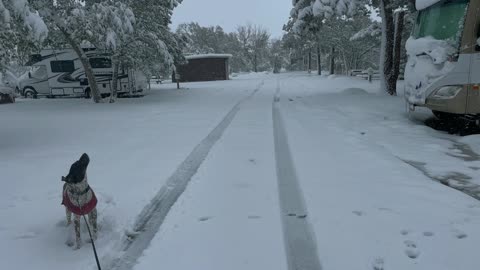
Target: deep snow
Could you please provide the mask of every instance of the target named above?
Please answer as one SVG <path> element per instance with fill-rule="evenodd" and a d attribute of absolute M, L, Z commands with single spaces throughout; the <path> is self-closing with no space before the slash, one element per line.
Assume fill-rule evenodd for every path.
<path fill-rule="evenodd" d="M 183 84 L 188 89 L 174 90 L 171 84 L 155 86 L 150 95 L 140 99 L 122 99 L 116 104 L 94 104 L 82 99 L 22 100 L 15 104 L 0 106 L 0 169 L 3 187 L 0 191 L 0 260 L 11 269 L 94 269 L 92 251 L 86 242 L 80 251 L 74 251 L 65 244 L 72 232 L 65 224 L 61 200 L 60 176 L 66 174 L 71 163 L 85 151 L 90 154 L 89 181 L 99 197 L 100 232 L 97 245 L 103 262 L 122 257 L 119 249 L 140 213 L 197 145 L 221 122 L 234 105 L 249 95 L 264 80 L 262 87 L 254 96 L 243 103 L 222 136 L 214 145 L 183 193 L 168 214 L 164 222 L 134 269 L 287 269 L 287 255 L 290 251 L 285 248 L 282 218 L 288 213 L 281 212 L 277 176 L 272 109 L 275 93 L 279 89 L 279 105 L 295 170 L 308 213 L 304 220 L 311 226 L 318 249 L 318 257 L 323 269 L 440 269 L 477 270 L 480 263 L 477 253 L 480 241 L 480 202 L 437 181 L 445 178 L 455 184 L 473 188 L 480 183 L 478 136 L 459 138 L 429 129 L 418 120 L 430 115 L 426 113 L 413 116 L 415 120 L 410 120 L 404 111 L 403 98 L 377 94 L 378 82 L 371 84 L 358 78 L 330 77 L 293 73 L 276 75 L 271 74 L 241 75 L 231 81 Z"/>

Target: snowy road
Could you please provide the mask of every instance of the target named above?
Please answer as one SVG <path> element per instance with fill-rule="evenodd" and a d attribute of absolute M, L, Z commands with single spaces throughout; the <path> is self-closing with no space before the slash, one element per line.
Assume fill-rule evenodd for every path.
<path fill-rule="evenodd" d="M 0 166 L 3 179 L 8 179 L 0 193 L 0 258 L 12 269 L 95 269 L 88 244 L 79 251 L 72 251 L 65 245 L 71 228 L 64 227 L 63 211 L 59 204 L 60 176 L 80 153 L 87 152 L 93 157 L 88 177 L 99 196 L 100 231 L 98 245 L 105 269 L 243 269 L 360 269 L 477 270 L 480 260 L 476 254 L 480 245 L 480 201 L 438 182 L 471 192 L 480 184 L 479 136 L 460 138 L 432 130 L 417 122 L 409 121 L 403 111 L 402 99 L 372 93 L 379 86 L 362 80 L 295 73 L 276 75 L 247 75 L 225 82 L 183 84 L 189 89 L 177 91 L 164 84 L 142 100 L 122 100 L 116 105 L 94 105 L 82 100 L 36 100 L 0 107 L 1 141 Z M 29 254 L 29 260 L 18 260 L 17 254 Z"/>
<path fill-rule="evenodd" d="M 150 244 L 151 241 L 159 229 L 171 208 L 185 190 L 192 177 L 194 176 L 212 148 L 221 137 L 245 102 L 253 98 L 256 93 L 260 90 L 264 83 L 263 80 L 249 95 L 235 104 L 222 120 L 194 149 L 170 177 L 166 183 L 152 200 L 143 210 L 139 216 L 132 232 L 126 236 L 122 250 L 122 256 L 119 258 L 114 258 L 111 262 L 107 261 L 107 269 L 131 269 L 143 252 Z"/>

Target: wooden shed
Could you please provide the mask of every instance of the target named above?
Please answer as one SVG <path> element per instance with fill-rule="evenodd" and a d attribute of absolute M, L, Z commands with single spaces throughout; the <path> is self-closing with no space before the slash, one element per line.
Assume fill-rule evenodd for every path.
<path fill-rule="evenodd" d="M 188 63 L 177 67 L 177 72 L 180 77 L 179 81 L 182 82 L 213 81 L 222 80 L 229 80 L 229 59 L 233 56 L 229 54 L 204 54 L 202 55 L 194 55 L 186 56 Z M 173 81 L 176 82 L 175 78 L 174 76 Z"/>

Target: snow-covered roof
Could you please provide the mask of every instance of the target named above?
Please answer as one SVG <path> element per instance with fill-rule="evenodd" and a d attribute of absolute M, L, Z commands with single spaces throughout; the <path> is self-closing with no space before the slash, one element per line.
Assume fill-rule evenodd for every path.
<path fill-rule="evenodd" d="M 213 58 L 230 58 L 233 56 L 230 54 L 199 54 L 197 55 L 191 55 L 184 57 L 188 60 L 198 59 Z"/>
<path fill-rule="evenodd" d="M 416 0 L 416 8 L 417 10 L 421 10 L 433 5 L 441 1 L 442 0 Z"/>

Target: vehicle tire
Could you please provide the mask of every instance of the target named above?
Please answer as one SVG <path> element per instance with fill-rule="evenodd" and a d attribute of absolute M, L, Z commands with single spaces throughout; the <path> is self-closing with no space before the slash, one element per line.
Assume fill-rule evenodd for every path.
<path fill-rule="evenodd" d="M 434 116 L 441 120 L 452 120 L 456 118 L 458 118 L 458 116 L 454 114 L 450 113 L 443 112 L 437 111 L 433 111 L 431 112 L 435 115 Z"/>
<path fill-rule="evenodd" d="M 85 91 L 85 99 L 91 99 L 91 92 L 90 88 L 87 88 Z"/>
<path fill-rule="evenodd" d="M 23 92 L 24 93 L 24 97 L 27 98 L 37 99 L 37 95 L 36 91 L 32 88 L 25 88 Z"/>

